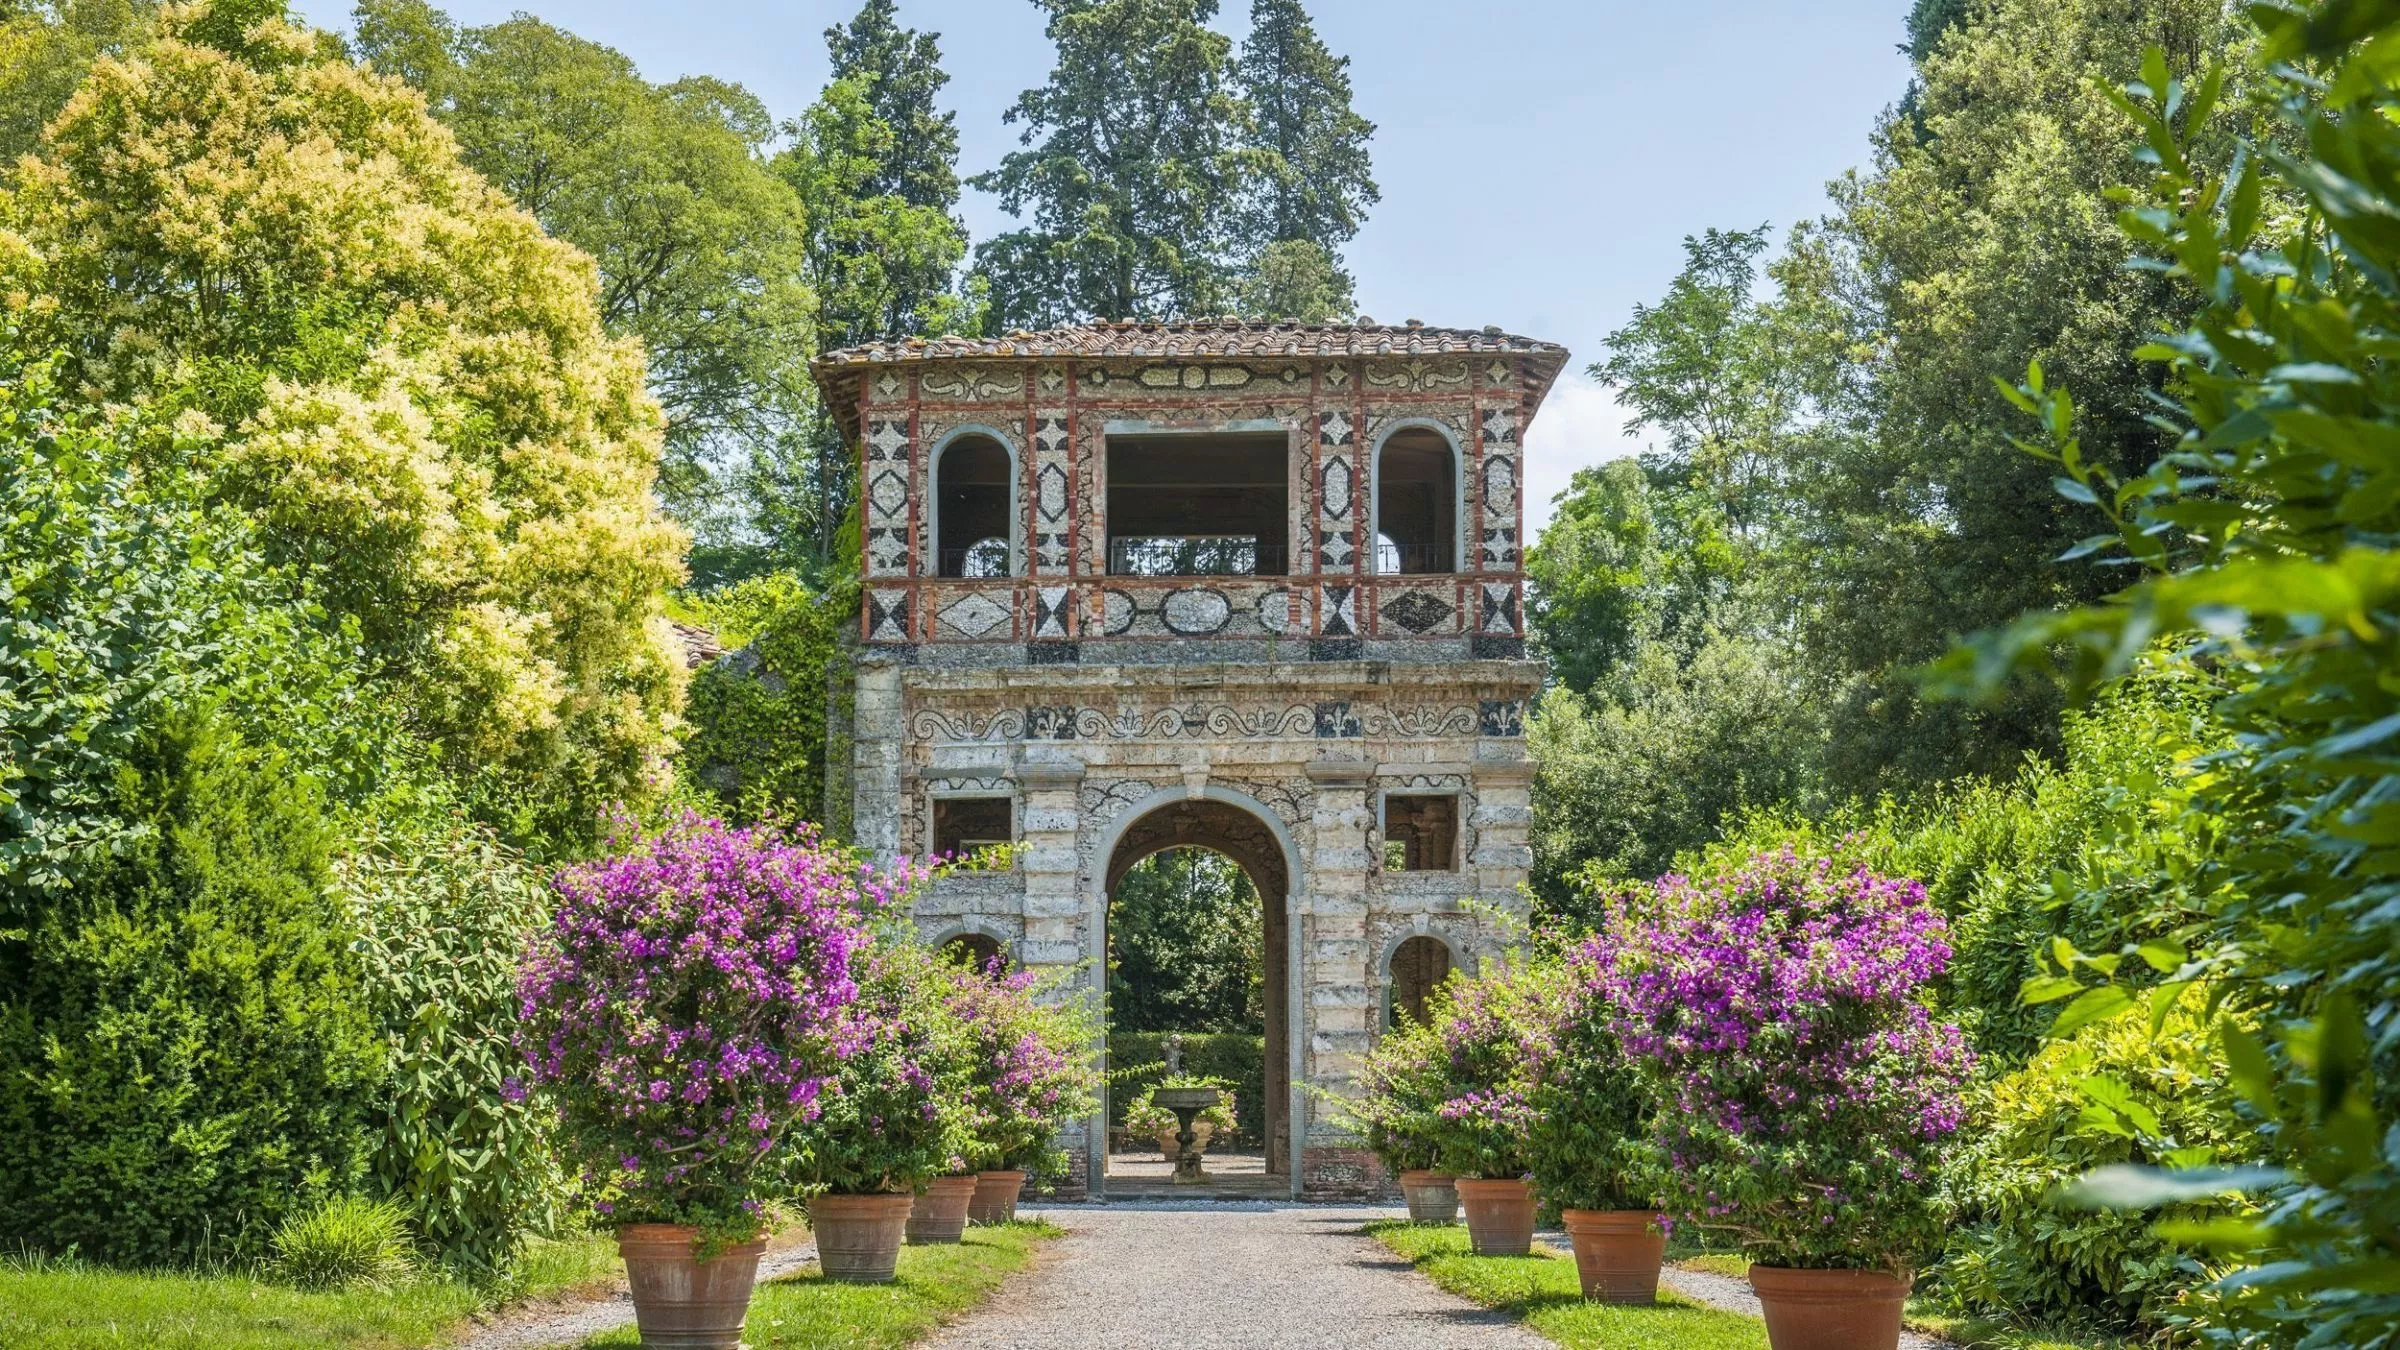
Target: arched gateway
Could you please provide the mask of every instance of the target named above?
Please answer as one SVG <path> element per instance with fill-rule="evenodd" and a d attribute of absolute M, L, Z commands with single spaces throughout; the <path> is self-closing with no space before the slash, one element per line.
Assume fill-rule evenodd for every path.
<path fill-rule="evenodd" d="M 920 854 L 1015 842 L 1012 868 L 941 878 L 918 905 L 926 935 L 984 934 L 1022 965 L 1074 970 L 1096 990 L 1105 976 L 1110 891 L 1142 856 L 1185 844 L 1217 850 L 1240 865 L 1265 903 L 1270 1165 L 1300 1195 L 1354 1195 L 1386 1185 L 1329 1100 L 1349 1091 L 1372 1039 L 1443 970 L 1471 967 L 1499 941 L 1483 907 L 1516 905 L 1531 856 L 1523 711 L 1541 682 L 1522 640 L 1523 433 L 1567 353 L 1495 330 L 1223 322 L 1102 324 L 993 338 L 883 344 L 825 355 L 812 369 L 859 456 L 863 593 L 853 678 L 835 681 L 828 798 L 836 823 L 877 854 Z M 939 491 L 935 453 L 965 429 L 1004 447 L 1007 480 Z M 1097 1123 L 1068 1142 L 1085 1157 L 1066 1189 L 1103 1180 Z M 950 534 L 1007 541 L 971 567 L 943 556 Z M 953 528 L 978 501 L 1007 515 Z M 1423 466 L 1401 465 L 1391 446 L 1426 448 Z"/>
<path fill-rule="evenodd" d="M 1204 847 L 1227 857 L 1246 874 L 1262 905 L 1264 1061 L 1263 1130 L 1266 1172 L 1272 1176 L 1290 1175 L 1299 1170 L 1291 1133 L 1293 1067 L 1300 1055 L 1291 1038 L 1292 972 L 1296 966 L 1289 949 L 1291 880 L 1298 870 L 1297 852 L 1273 810 L 1246 795 L 1223 787 L 1204 787 L 1198 800 L 1181 788 L 1162 792 L 1123 811 L 1102 842 L 1108 861 L 1094 902 L 1101 953 L 1106 953 L 1109 903 L 1128 870 L 1150 855 L 1173 848 Z M 1102 1149 L 1091 1152 L 1089 1185 L 1103 1187 L 1106 1168 Z M 1097 962 L 1105 990 L 1106 961 Z M 1105 1131 L 1104 1121 L 1094 1121 L 1094 1130 Z"/>

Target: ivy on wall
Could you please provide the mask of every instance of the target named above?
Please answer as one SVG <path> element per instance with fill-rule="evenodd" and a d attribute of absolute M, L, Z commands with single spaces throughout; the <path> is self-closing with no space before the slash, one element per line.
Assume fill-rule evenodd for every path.
<path fill-rule="evenodd" d="M 824 820 L 828 796 L 846 800 L 846 794 L 827 792 L 827 674 L 857 609 L 855 582 L 841 582 L 820 590 L 788 571 L 751 578 L 684 603 L 683 610 L 736 650 L 694 675 L 688 696 L 683 775 L 733 818 L 748 819 L 767 814 L 821 822 L 838 835 L 848 823 Z"/>

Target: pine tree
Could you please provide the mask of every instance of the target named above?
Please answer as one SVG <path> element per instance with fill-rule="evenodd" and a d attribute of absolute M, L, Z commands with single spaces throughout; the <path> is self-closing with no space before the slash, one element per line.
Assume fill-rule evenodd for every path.
<path fill-rule="evenodd" d="M 1380 200 L 1367 146 L 1375 125 L 1352 110 L 1348 58 L 1334 56 L 1322 42 L 1300 0 L 1252 0 L 1250 33 L 1243 42 L 1234 78 L 1254 111 L 1253 129 L 1246 142 L 1259 169 L 1251 180 L 1239 230 L 1243 254 L 1253 259 L 1277 242 L 1304 241 L 1318 245 L 1338 265 L 1340 247 L 1357 234 L 1367 208 Z"/>
<path fill-rule="evenodd" d="M 806 218 L 806 271 L 818 304 L 817 344 L 820 351 L 929 333 L 973 331 L 979 318 L 953 284 L 967 248 L 966 229 L 955 213 L 959 192 L 955 114 L 936 111 L 934 97 L 947 82 L 936 35 L 897 27 L 892 0 L 868 0 L 848 25 L 825 30 L 833 78 L 814 105 L 784 128 L 791 144 L 775 160 L 776 171 L 798 192 Z M 851 464 L 831 417 L 820 407 L 812 420 L 808 454 L 755 463 L 743 486 L 757 530 L 786 561 L 799 561 L 800 542 L 813 536 L 815 561 L 829 557 L 853 489 Z"/>
<path fill-rule="evenodd" d="M 1025 125 L 1021 149 L 972 182 L 1031 224 L 993 239 L 978 249 L 977 269 L 991 284 L 992 322 L 998 326 L 1039 326 L 1098 316 L 1112 319 L 1204 314 L 1224 307 L 1234 271 L 1231 229 L 1243 187 L 1247 107 L 1229 85 L 1231 41 L 1204 26 L 1217 10 L 1216 0 L 1034 0 L 1046 11 L 1058 61 L 1045 86 L 1025 91 L 1004 120 Z"/>
<path fill-rule="evenodd" d="M 825 29 L 833 80 L 859 81 L 869 113 L 893 132 L 893 142 L 878 157 L 876 169 L 860 184 L 863 197 L 895 196 L 917 207 L 954 211 L 959 195 L 956 114 L 936 111 L 934 99 L 950 78 L 942 67 L 937 34 L 900 28 L 895 21 L 895 0 L 868 0 L 847 26 Z"/>

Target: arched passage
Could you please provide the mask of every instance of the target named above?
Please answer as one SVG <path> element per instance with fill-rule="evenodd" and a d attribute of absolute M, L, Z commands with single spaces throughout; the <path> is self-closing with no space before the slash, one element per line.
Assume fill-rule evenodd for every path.
<path fill-rule="evenodd" d="M 1265 1175 L 1289 1180 L 1292 1142 L 1289 1112 L 1291 1093 L 1289 966 L 1287 909 L 1292 882 L 1293 853 L 1271 816 L 1245 798 L 1212 788 L 1208 797 L 1197 799 L 1179 793 L 1136 805 L 1109 840 L 1102 877 L 1103 952 L 1112 901 L 1128 874 L 1146 859 L 1170 849 L 1203 848 L 1228 859 L 1247 879 L 1260 905 L 1262 1061 L 1261 1128 Z M 1104 1188 L 1105 1161 L 1094 1169 Z M 1113 978 L 1102 961 L 1103 980 Z"/>

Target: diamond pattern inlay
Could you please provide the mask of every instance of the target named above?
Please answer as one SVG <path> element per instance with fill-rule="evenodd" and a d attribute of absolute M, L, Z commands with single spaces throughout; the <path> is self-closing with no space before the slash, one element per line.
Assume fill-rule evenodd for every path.
<path fill-rule="evenodd" d="M 1010 617 L 1008 609 L 979 593 L 972 593 L 953 602 L 939 611 L 939 618 L 946 629 L 953 630 L 970 638 L 982 638 L 1008 622 Z"/>
<path fill-rule="evenodd" d="M 1411 590 L 1382 606 L 1380 613 L 1383 618 L 1412 633 L 1422 635 L 1442 626 L 1455 612 L 1454 606 L 1444 602 L 1428 592 Z"/>

